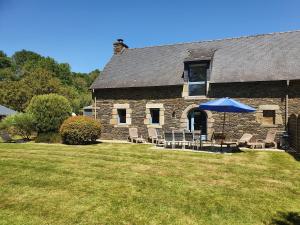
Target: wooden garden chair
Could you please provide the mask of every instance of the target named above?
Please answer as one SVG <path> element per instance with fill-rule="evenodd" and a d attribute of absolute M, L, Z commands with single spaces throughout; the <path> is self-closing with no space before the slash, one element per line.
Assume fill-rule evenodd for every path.
<path fill-rule="evenodd" d="M 251 140 L 253 137 L 253 135 L 248 133 L 244 133 L 240 139 L 231 139 L 233 140 L 225 141 L 224 143 L 228 142 L 235 143 L 236 146 L 247 146 L 247 144 L 251 142 Z"/>
<path fill-rule="evenodd" d="M 277 144 L 275 140 L 277 131 L 273 129 L 272 129 L 268 130 L 268 131 L 265 139 L 259 139 L 255 140 L 252 142 L 248 143 L 248 146 L 253 149 L 254 148 L 258 147 L 262 148 L 271 147 L 277 148 Z"/>
<path fill-rule="evenodd" d="M 161 135 L 159 135 L 156 128 L 148 128 L 148 136 L 149 142 L 153 143 L 157 143 L 155 144 L 159 145 L 163 144 L 164 140 Z"/>
<path fill-rule="evenodd" d="M 129 128 L 129 138 L 128 138 L 130 142 L 135 143 L 133 142 L 138 143 L 144 143 L 145 141 L 141 135 L 139 138 L 138 133 L 138 129 L 136 128 Z"/>

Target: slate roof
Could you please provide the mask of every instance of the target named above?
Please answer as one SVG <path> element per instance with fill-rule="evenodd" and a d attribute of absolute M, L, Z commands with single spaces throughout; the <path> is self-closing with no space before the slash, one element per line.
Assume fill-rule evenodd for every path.
<path fill-rule="evenodd" d="M 121 55 L 114 55 L 105 67 L 102 73 L 94 82 L 91 86 L 91 89 L 132 87 L 157 86 L 180 85 L 184 83 L 182 77 L 184 66 L 184 61 L 212 59 L 212 68 L 210 78 L 210 83 L 244 82 L 259 81 L 282 80 L 289 80 L 300 79 L 300 31 L 292 31 L 290 32 L 285 32 L 226 39 L 221 40 L 184 43 L 169 45 L 140 48 L 125 49 Z"/>
<path fill-rule="evenodd" d="M 18 113 L 17 112 L 4 106 L 0 105 L 0 116 L 8 116 L 14 114 Z"/>

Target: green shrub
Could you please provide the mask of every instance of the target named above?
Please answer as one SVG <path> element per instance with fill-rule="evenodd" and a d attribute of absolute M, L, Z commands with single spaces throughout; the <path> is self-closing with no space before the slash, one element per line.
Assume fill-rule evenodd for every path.
<path fill-rule="evenodd" d="M 55 132 L 48 132 L 46 133 L 39 133 L 36 138 L 35 141 L 37 143 L 61 143 L 61 135 L 59 133 Z"/>
<path fill-rule="evenodd" d="M 35 120 L 33 115 L 29 113 L 19 113 L 12 115 L 5 118 L 1 123 L 0 127 L 1 129 L 5 129 L 9 131 L 13 134 L 22 136 L 23 139 L 29 140 L 32 135 L 36 130 L 36 125 Z"/>
<path fill-rule="evenodd" d="M 87 144 L 96 142 L 97 138 L 99 138 L 101 133 L 101 126 L 99 122 L 98 121 L 88 117 L 84 116 L 74 116 L 76 117 L 71 117 L 66 120 L 65 120 L 60 129 L 60 135 L 61 133 L 63 143 L 68 144 Z"/>
<path fill-rule="evenodd" d="M 55 94 L 48 94 L 46 95 L 42 95 L 34 96 L 31 100 L 29 105 L 26 110 L 27 112 L 31 113 L 34 117 L 36 121 L 36 125 L 38 133 L 57 132 L 63 121 L 70 116 L 72 111 L 69 101 L 65 97 Z"/>

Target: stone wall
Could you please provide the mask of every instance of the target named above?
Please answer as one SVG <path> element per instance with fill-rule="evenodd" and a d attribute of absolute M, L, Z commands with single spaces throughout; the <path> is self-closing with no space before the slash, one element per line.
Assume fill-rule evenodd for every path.
<path fill-rule="evenodd" d="M 108 89 L 96 90 L 95 95 L 97 99 L 97 106 L 101 108 L 97 112 L 97 118 L 101 119 L 102 127 L 102 139 L 126 139 L 128 136 L 128 127 L 138 127 L 140 134 L 147 138 L 147 128 L 148 124 L 144 122 L 147 117 L 147 113 L 146 104 L 159 104 L 163 106 L 164 110 L 164 123 L 161 127 L 165 131 L 173 129 L 182 129 L 187 126 L 186 116 L 189 110 L 197 106 L 202 102 L 205 102 L 213 98 L 228 97 L 234 98 L 257 109 L 261 109 L 261 106 L 269 108 L 276 108 L 276 123 L 272 127 L 282 131 L 285 127 L 285 106 L 286 82 L 277 81 L 275 82 L 263 82 L 241 83 L 219 84 L 210 84 L 209 92 L 207 97 L 192 99 L 186 99 L 182 97 L 183 86 L 150 87 L 138 88 Z M 248 132 L 253 134 L 258 138 L 264 138 L 269 127 L 261 123 L 261 110 L 257 110 L 259 112 L 238 114 L 231 113 L 227 113 L 225 130 L 229 137 L 234 138 L 239 138 L 243 133 Z M 115 104 L 129 104 L 131 123 L 127 126 L 121 127 L 117 127 L 109 122 L 114 118 L 112 113 Z M 289 103 L 289 114 L 296 113 L 300 110 L 300 97 L 299 99 L 300 84 L 296 83 L 291 83 L 289 92 L 291 96 Z M 208 120 L 208 132 L 221 131 L 223 120 L 223 113 L 207 112 Z"/>

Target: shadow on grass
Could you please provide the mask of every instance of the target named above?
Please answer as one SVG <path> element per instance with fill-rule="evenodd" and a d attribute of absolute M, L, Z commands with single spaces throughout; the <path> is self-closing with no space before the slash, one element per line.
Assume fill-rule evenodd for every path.
<path fill-rule="evenodd" d="M 229 147 L 223 146 L 222 148 L 219 146 L 203 146 L 201 150 L 204 151 L 212 152 L 227 153 L 242 153 L 244 152 L 239 149 L 241 148 L 235 147 Z"/>
<path fill-rule="evenodd" d="M 276 218 L 273 218 L 269 224 L 270 225 L 300 225 L 300 216 L 299 212 L 278 212 L 275 217 Z"/>
<path fill-rule="evenodd" d="M 201 146 L 203 147 L 196 150 L 197 149 L 186 148 L 186 150 L 203 151 L 215 153 L 243 153 L 245 152 L 239 149 L 241 148 L 235 147 L 227 147 L 225 146 L 221 148 L 220 146 Z M 179 150 L 183 148 L 180 146 L 175 146 L 175 149 Z M 171 146 L 169 146 L 168 149 L 171 149 Z"/>

